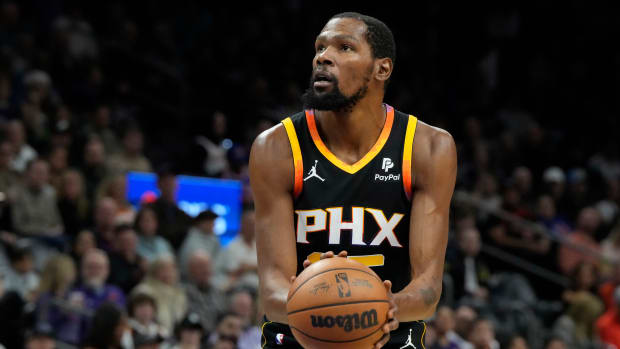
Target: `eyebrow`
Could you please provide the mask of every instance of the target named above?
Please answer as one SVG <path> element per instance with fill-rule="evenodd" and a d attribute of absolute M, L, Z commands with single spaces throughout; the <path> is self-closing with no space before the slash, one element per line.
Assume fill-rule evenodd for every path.
<path fill-rule="evenodd" d="M 355 37 L 351 35 L 341 34 L 337 35 L 335 35 L 334 34 L 333 39 L 340 40 L 348 40 L 358 42 L 360 41 Z M 323 34 L 319 34 L 316 39 L 316 41 L 323 40 L 327 40 L 326 35 Z"/>

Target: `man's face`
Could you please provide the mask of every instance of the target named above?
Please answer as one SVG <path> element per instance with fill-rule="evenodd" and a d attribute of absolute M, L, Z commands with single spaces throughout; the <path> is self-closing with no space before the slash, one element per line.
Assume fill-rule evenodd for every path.
<path fill-rule="evenodd" d="M 109 272 L 109 266 L 107 258 L 103 255 L 99 253 L 92 253 L 92 252 L 85 256 L 82 267 L 82 275 L 84 282 L 90 286 L 95 287 L 99 287 L 103 286 L 108 276 Z"/>
<path fill-rule="evenodd" d="M 35 161 L 30 167 L 27 174 L 28 181 L 31 187 L 38 189 L 41 189 L 48 182 L 49 178 L 49 167 L 47 163 L 43 161 Z"/>
<path fill-rule="evenodd" d="M 303 96 L 304 103 L 306 108 L 313 108 L 321 110 L 342 110 L 351 109 L 361 99 L 365 96 L 374 70 L 374 58 L 369 44 L 366 39 L 366 25 L 360 20 L 349 18 L 336 18 L 329 21 L 318 36 L 315 42 L 315 55 L 313 61 L 313 70 L 309 88 Z"/>

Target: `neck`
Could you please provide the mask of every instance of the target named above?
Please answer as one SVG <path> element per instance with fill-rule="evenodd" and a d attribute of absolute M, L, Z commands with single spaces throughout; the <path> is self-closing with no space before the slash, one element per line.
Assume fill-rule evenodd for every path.
<path fill-rule="evenodd" d="M 386 118 L 386 109 L 380 101 L 372 101 L 365 99 L 357 104 L 351 111 L 319 111 L 315 112 L 317 127 L 323 141 L 330 150 L 333 153 L 348 163 L 355 163 L 360 159 L 372 148 L 379 136 L 383 128 Z"/>

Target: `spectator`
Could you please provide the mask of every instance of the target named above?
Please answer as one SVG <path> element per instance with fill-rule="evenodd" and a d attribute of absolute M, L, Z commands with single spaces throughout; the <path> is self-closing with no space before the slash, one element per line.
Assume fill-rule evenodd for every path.
<path fill-rule="evenodd" d="M 21 173 L 25 171 L 28 163 L 37 158 L 37 152 L 30 145 L 26 143 L 26 136 L 23 123 L 19 120 L 13 120 L 7 123 L 6 128 L 7 139 L 11 144 L 13 152 L 11 167 L 15 172 Z"/>
<path fill-rule="evenodd" d="M 49 259 L 43 271 L 39 290 L 40 294 L 36 309 L 36 320 L 37 326 L 50 326 L 56 338 L 64 342 L 72 344 L 79 344 L 80 326 L 81 319 L 79 314 L 82 304 L 78 301 L 80 297 L 69 297 L 69 292 L 76 279 L 76 269 L 73 261 L 70 257 L 60 254 Z"/>
<path fill-rule="evenodd" d="M 553 166 L 546 169 L 543 174 L 543 181 L 545 186 L 544 190 L 546 194 L 550 195 L 554 201 L 557 207 L 563 209 L 562 205 L 565 199 L 565 187 L 566 177 L 563 170 L 557 166 Z"/>
<path fill-rule="evenodd" d="M 49 164 L 49 174 L 50 178 L 49 181 L 56 191 L 57 192 L 61 191 L 62 176 L 68 167 L 68 150 L 63 146 L 57 146 L 52 148 L 47 155 L 46 159 Z"/>
<path fill-rule="evenodd" d="M 617 287 L 614 293 L 614 306 L 606 311 L 596 322 L 596 327 L 598 336 L 602 342 L 617 347 L 615 348 L 620 348 L 620 287 Z"/>
<path fill-rule="evenodd" d="M 189 258 L 187 266 L 187 271 L 188 281 L 185 286 L 189 308 L 199 315 L 203 328 L 207 331 L 211 331 L 215 329 L 215 324 L 217 314 L 225 311 L 226 301 L 225 296 L 216 288 L 212 286 L 211 281 L 212 269 L 211 258 L 204 252 L 200 250 L 196 250 Z"/>
<path fill-rule="evenodd" d="M 230 311 L 239 316 L 241 320 L 242 330 L 237 342 L 237 347 L 240 349 L 253 349 L 261 346 L 261 331 L 257 324 L 257 316 L 256 311 L 255 298 L 249 290 L 245 289 L 240 289 L 233 291 L 230 297 Z"/>
<path fill-rule="evenodd" d="M 216 279 L 215 283 L 221 290 L 227 290 L 238 287 L 248 287 L 254 290 L 258 290 L 258 283 L 256 245 L 254 230 L 254 210 L 246 210 L 242 215 L 242 220 L 239 234 L 218 256 L 215 267 Z"/>
<path fill-rule="evenodd" d="M 568 349 L 568 348 L 564 340 L 560 338 L 554 337 L 551 338 L 551 339 L 547 341 L 546 346 L 545 344 L 544 349 Z"/>
<path fill-rule="evenodd" d="M 116 202 L 112 199 L 108 197 L 103 197 L 97 201 L 95 207 L 93 232 L 95 233 L 98 247 L 106 251 L 112 251 L 114 243 L 114 230 L 115 224 L 114 220 L 117 209 Z"/>
<path fill-rule="evenodd" d="M 476 320 L 478 315 L 474 309 L 466 305 L 461 305 L 456 309 L 455 314 L 455 325 L 454 330 L 456 334 L 461 338 L 461 346 L 465 349 L 472 348 L 470 343 L 465 340 L 469 335 Z M 458 342 L 458 337 L 454 337 Z M 471 346 L 467 346 L 468 343 Z"/>
<path fill-rule="evenodd" d="M 242 321 L 241 317 L 231 312 L 225 312 L 218 315 L 216 331 L 211 334 L 209 338 L 209 344 L 214 345 L 221 340 L 228 340 L 233 341 L 236 347 L 239 338 L 242 332 Z"/>
<path fill-rule="evenodd" d="M 157 312 L 157 307 L 155 299 L 146 293 L 136 293 L 130 297 L 128 305 L 128 313 L 130 318 L 128 322 L 131 329 L 134 340 L 139 337 L 148 338 L 154 338 L 165 339 L 170 335 L 156 322 Z"/>
<path fill-rule="evenodd" d="M 132 205 L 127 200 L 126 182 L 127 180 L 125 175 L 114 175 L 103 180 L 99 188 L 97 197 L 110 197 L 116 202 L 117 210 L 114 220 L 115 224 L 134 224 L 136 212 Z"/>
<path fill-rule="evenodd" d="M 468 340 L 473 346 L 473 348 L 478 349 L 499 349 L 499 344 L 495 337 L 495 333 L 493 324 L 489 320 L 482 318 L 475 320 L 472 326 L 471 332 L 469 333 Z"/>
<path fill-rule="evenodd" d="M 158 218 L 153 209 L 149 206 L 143 206 L 138 213 L 136 219 L 136 230 L 138 234 L 138 254 L 147 261 L 151 262 L 163 256 L 174 256 L 174 251 L 172 247 L 165 239 L 157 235 L 158 223 Z"/>
<path fill-rule="evenodd" d="M 84 175 L 86 192 L 88 198 L 92 203 L 95 198 L 96 189 L 100 183 L 108 174 L 105 163 L 106 161 L 106 154 L 104 145 L 100 138 L 96 136 L 90 136 L 84 147 L 82 171 Z"/>
<path fill-rule="evenodd" d="M 119 142 L 115 133 L 110 126 L 111 122 L 111 113 L 109 105 L 102 103 L 95 107 L 94 111 L 90 115 L 90 121 L 84 128 L 83 133 L 88 136 L 94 135 L 101 139 L 103 143 L 106 154 L 117 154 L 120 150 Z"/>
<path fill-rule="evenodd" d="M 220 111 L 216 111 L 212 116 L 212 122 L 210 130 L 212 134 L 207 137 L 203 136 L 196 137 L 196 142 L 207 152 L 207 158 L 204 165 L 204 170 L 209 177 L 219 177 L 229 168 L 227 154 L 228 149 L 232 146 L 232 142 L 227 137 L 227 119 L 225 114 Z"/>
<path fill-rule="evenodd" d="M 459 335 L 454 332 L 455 320 L 453 310 L 446 306 L 441 306 L 437 311 L 434 323 L 436 331 L 436 342 L 429 349 L 470 349 L 472 348 L 471 344 L 463 340 Z"/>
<path fill-rule="evenodd" d="M 109 283 L 119 286 L 125 294 L 129 294 L 134 287 L 141 281 L 145 273 L 147 266 L 147 262 L 137 253 L 138 239 L 135 232 L 131 226 L 127 225 L 120 225 L 115 228 L 115 245 L 114 252 L 110 254 L 110 264 L 112 272 L 108 280 Z"/>
<path fill-rule="evenodd" d="M 550 230 L 554 237 L 559 238 L 565 238 L 570 233 L 571 229 L 567 221 L 557 214 L 555 203 L 553 199 L 550 195 L 543 195 L 538 198 L 537 214 L 539 222 L 549 230 Z"/>
<path fill-rule="evenodd" d="M 620 222 L 613 229 L 609 235 L 606 239 L 602 241 L 601 246 L 601 252 L 603 256 L 609 264 L 616 265 L 620 265 Z"/>
<path fill-rule="evenodd" d="M 613 265 L 610 278 L 603 283 L 599 288 L 598 293 L 605 305 L 605 309 L 607 310 L 611 309 L 614 305 L 614 291 L 620 284 L 620 263 Z"/>
<path fill-rule="evenodd" d="M 518 336 L 513 336 L 508 342 L 508 344 L 507 349 L 528 349 L 529 347 L 526 340 L 521 336 L 517 335 Z"/>
<path fill-rule="evenodd" d="M 85 195 L 84 186 L 84 180 L 82 175 L 77 169 L 68 169 L 62 174 L 60 183 L 58 203 L 58 209 L 60 213 L 65 230 L 66 235 L 70 237 L 75 237 L 79 231 L 86 228 L 90 222 L 90 216 L 91 212 L 90 203 Z"/>
<path fill-rule="evenodd" d="M 108 258 L 104 251 L 96 249 L 87 251 L 83 258 L 81 269 L 81 275 L 82 277 L 81 284 L 74 288 L 69 296 L 72 303 L 80 305 L 88 312 L 94 313 L 103 303 L 112 303 L 124 309 L 125 303 L 125 297 L 122 291 L 117 287 L 106 283 L 109 273 L 109 263 Z M 87 317 L 83 317 L 81 327 L 80 334 L 83 335 L 89 326 L 90 322 Z"/>
<path fill-rule="evenodd" d="M 2 141 L 0 144 L 0 191 L 6 200 L 10 192 L 10 189 L 15 187 L 19 182 L 19 177 L 17 173 L 12 169 L 11 164 L 12 159 L 13 155 L 12 144 L 8 141 Z"/>
<path fill-rule="evenodd" d="M 184 291 L 180 286 L 178 282 L 178 274 L 173 256 L 159 257 L 151 263 L 147 274 L 145 278 L 132 292 L 132 294 L 142 293 L 146 293 L 150 295 L 156 300 L 157 312 L 157 322 L 169 333 L 171 333 L 175 323 L 181 320 L 186 312 L 187 308 L 187 298 Z"/>
<path fill-rule="evenodd" d="M 31 248 L 27 246 L 15 245 L 9 252 L 10 268 L 5 271 L 4 282 L 4 288 L 8 291 L 15 291 L 21 296 L 23 300 L 29 302 L 35 299 L 36 292 L 39 286 L 40 279 L 34 268 L 33 254 Z"/>
<path fill-rule="evenodd" d="M 518 191 L 521 198 L 527 207 L 533 205 L 532 180 L 532 174 L 529 168 L 524 166 L 520 166 L 515 168 L 512 175 L 512 181 L 515 187 Z"/>
<path fill-rule="evenodd" d="M 181 267 L 184 268 L 190 256 L 197 250 L 203 250 L 212 260 L 216 259 L 221 247 L 218 237 L 213 233 L 214 226 L 217 215 L 211 211 L 205 209 L 193 219 L 193 224 L 190 228 L 186 237 L 179 251 L 179 261 Z"/>
<path fill-rule="evenodd" d="M 467 228 L 460 232 L 458 242 L 459 248 L 452 260 L 447 262 L 447 268 L 454 281 L 454 287 L 455 299 L 460 299 L 464 296 L 478 301 L 485 301 L 489 295 L 487 284 L 491 276 L 491 271 L 486 261 L 480 254 L 481 243 L 479 231 L 474 227 Z"/>
<path fill-rule="evenodd" d="M 83 349 L 115 349 L 125 347 L 131 339 L 127 323 L 127 319 L 125 315 L 116 304 L 108 303 L 103 303 L 96 311 L 92 320 L 92 324 L 89 329 L 88 333 L 83 342 Z"/>
<path fill-rule="evenodd" d="M 42 328 L 37 328 L 34 330 L 27 333 L 25 343 L 25 349 L 56 349 L 55 333 L 52 329 L 48 327 Z"/>
<path fill-rule="evenodd" d="M 152 168 L 150 161 L 143 155 L 143 143 L 144 143 L 142 130 L 135 126 L 131 126 L 125 130 L 122 139 L 122 143 L 123 147 L 121 152 L 117 154 L 113 154 L 108 158 L 107 166 L 110 172 L 124 174 L 130 171 L 151 172 Z"/>
<path fill-rule="evenodd" d="M 166 239 L 176 250 L 180 246 L 184 239 L 191 221 L 191 217 L 178 207 L 176 203 L 177 185 L 177 181 L 173 172 L 169 169 L 165 167 L 158 172 L 158 186 L 161 194 L 159 198 L 153 203 L 152 207 L 156 213 L 158 220 L 158 234 Z"/>
<path fill-rule="evenodd" d="M 71 255 L 76 265 L 78 270 L 81 270 L 81 263 L 85 254 L 92 249 L 97 249 L 96 239 L 93 232 L 89 230 L 81 230 L 77 235 L 73 242 L 72 248 Z"/>
<path fill-rule="evenodd" d="M 199 349 L 203 347 L 202 343 L 205 330 L 202 326 L 199 315 L 195 313 L 189 313 L 178 325 L 177 345 L 172 346 L 172 349 Z"/>
<path fill-rule="evenodd" d="M 585 207 L 580 211 L 576 226 L 576 230 L 569 235 L 566 240 L 567 244 L 561 246 L 558 252 L 558 265 L 562 273 L 566 275 L 570 275 L 578 264 L 583 262 L 598 263 L 597 255 L 600 251 L 600 245 L 595 241 L 593 237 L 600 224 L 600 217 L 597 211 L 593 208 L 589 207 Z"/>
<path fill-rule="evenodd" d="M 56 237 L 62 234 L 64 230 L 61 217 L 56 203 L 57 198 L 55 190 L 49 183 L 49 166 L 45 160 L 39 159 L 35 159 L 26 165 L 26 173 L 24 186 L 17 189 L 16 200 L 12 207 L 12 218 L 15 229 L 20 233 L 30 236 L 51 237 Z"/>
<path fill-rule="evenodd" d="M 598 271 L 596 265 L 582 261 L 575 269 L 572 278 L 572 285 L 571 289 L 565 291 L 562 296 L 566 304 L 566 312 L 556 322 L 554 326 L 554 333 L 559 334 L 574 346 L 579 346 L 584 345 L 593 339 L 593 332 L 595 321 L 603 312 L 604 306 L 600 299 L 594 293 L 597 285 L 598 277 Z"/>

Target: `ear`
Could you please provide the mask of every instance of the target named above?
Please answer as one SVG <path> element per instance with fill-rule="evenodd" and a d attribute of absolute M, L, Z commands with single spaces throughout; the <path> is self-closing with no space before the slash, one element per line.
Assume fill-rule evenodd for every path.
<path fill-rule="evenodd" d="M 393 63 L 391 59 L 389 58 L 383 58 L 379 59 L 375 59 L 375 77 L 377 80 L 385 82 L 386 81 L 390 78 L 393 68 Z"/>

